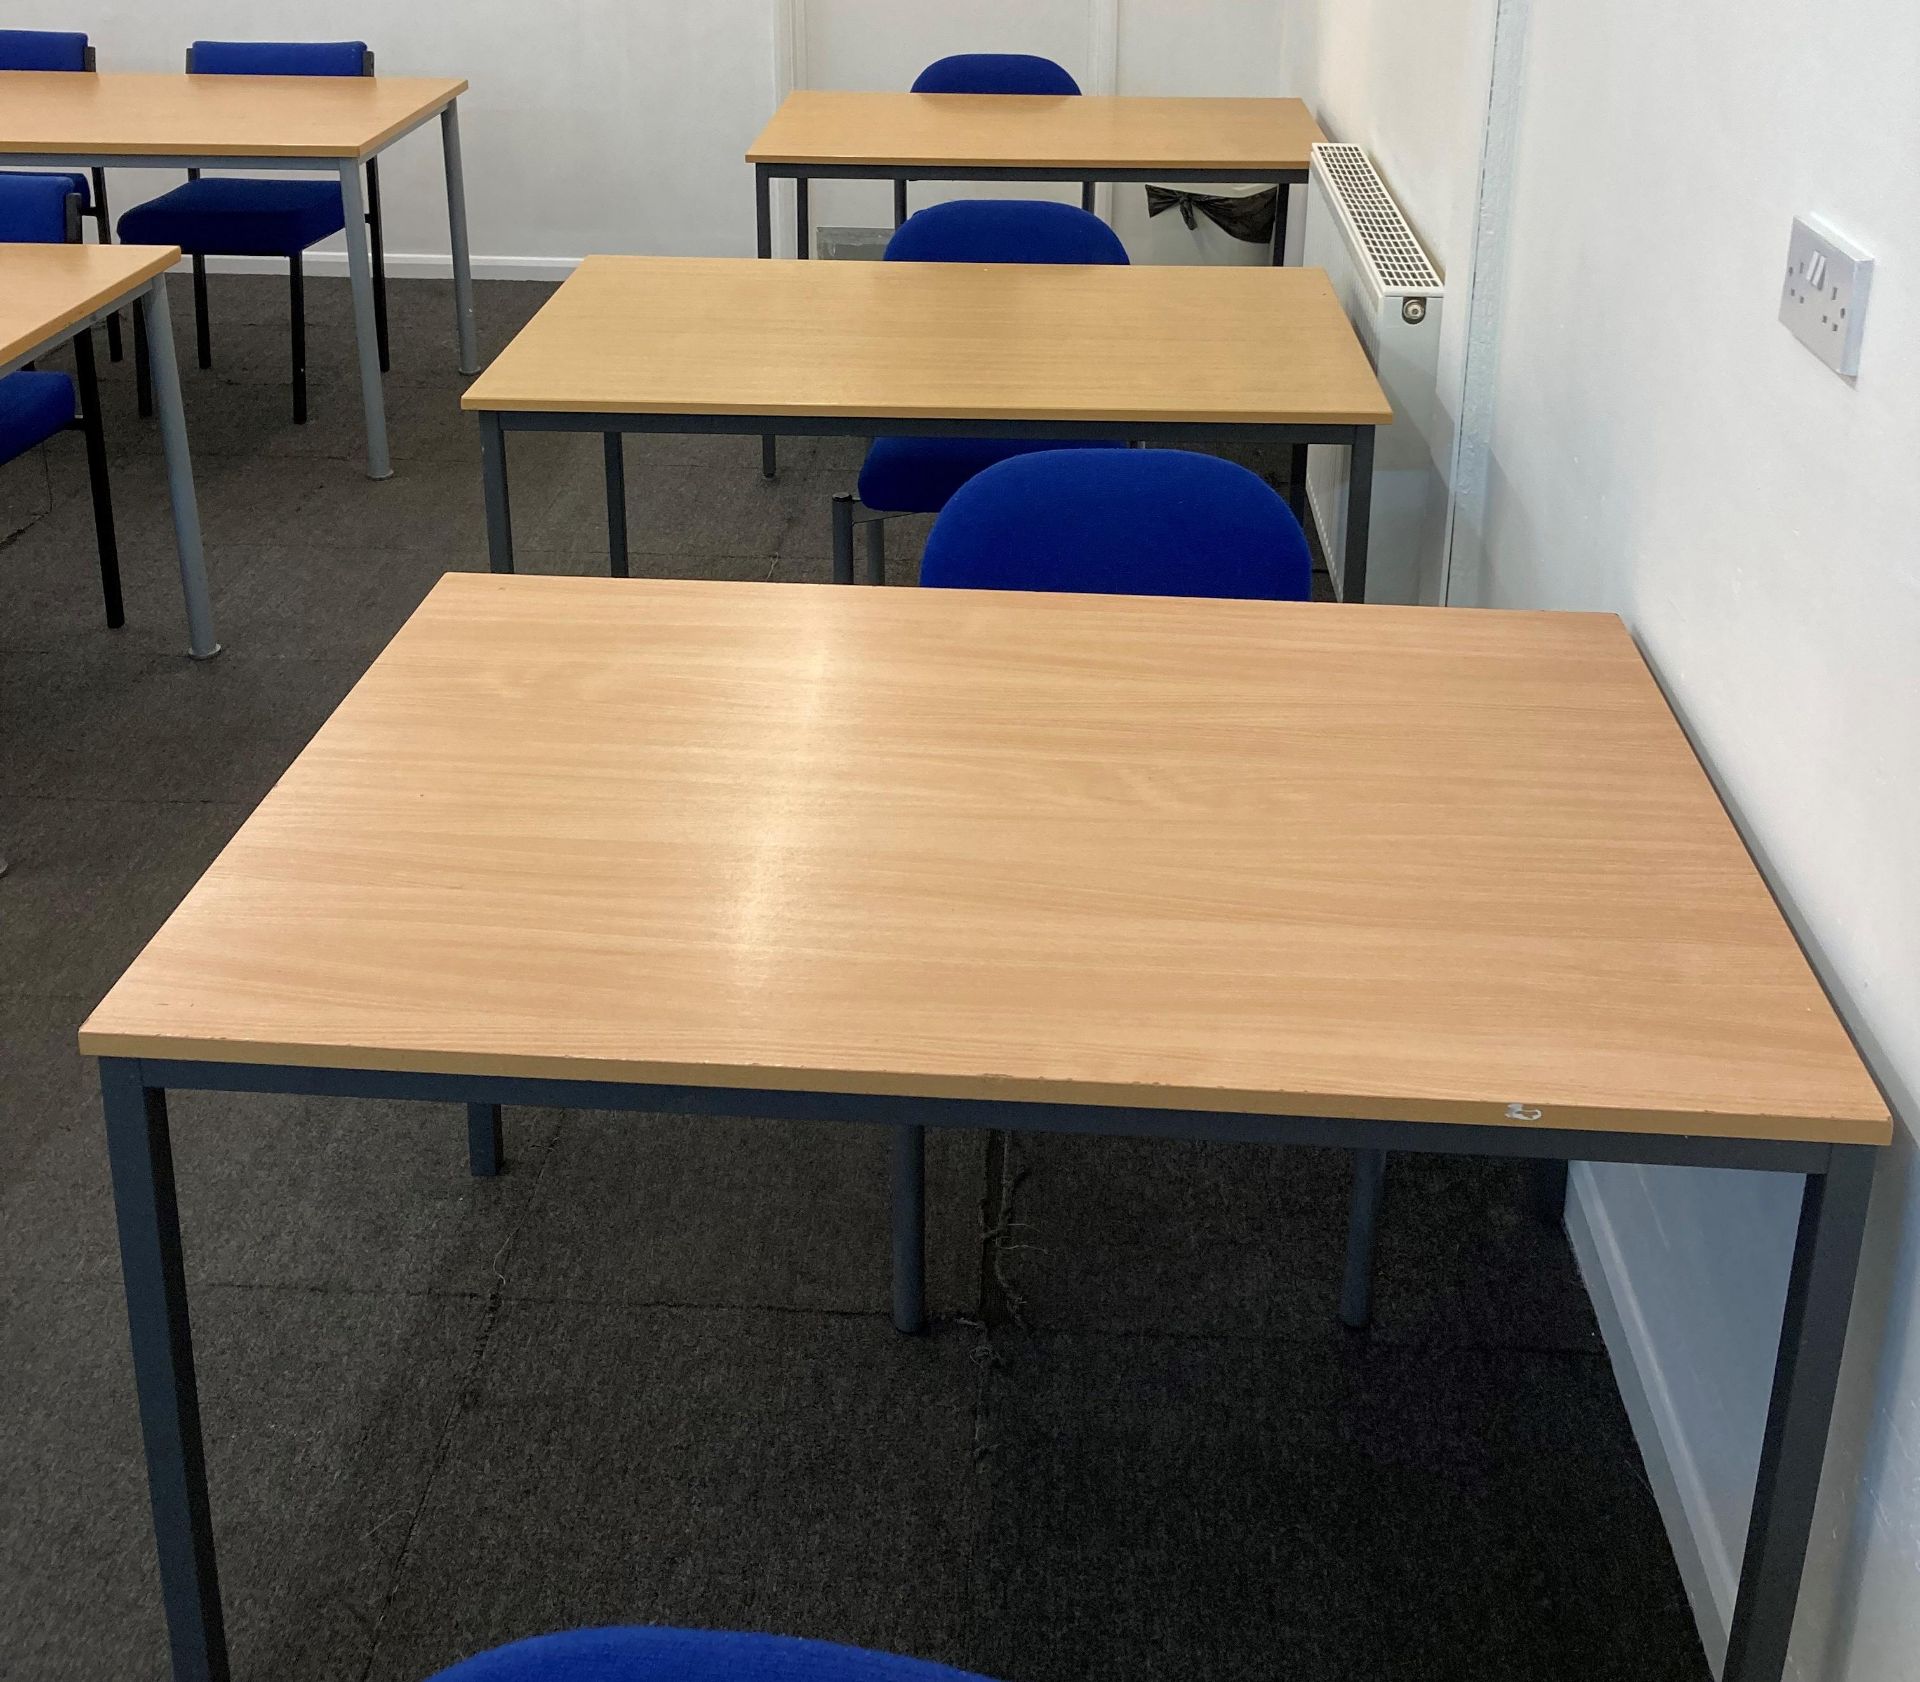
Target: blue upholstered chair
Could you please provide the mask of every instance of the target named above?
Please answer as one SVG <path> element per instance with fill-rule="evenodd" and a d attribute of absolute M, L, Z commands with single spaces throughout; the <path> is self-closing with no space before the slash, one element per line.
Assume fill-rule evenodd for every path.
<path fill-rule="evenodd" d="M 1103 447 L 1023 454 L 989 467 L 953 493 L 929 536 L 920 570 L 925 586 L 1284 600 L 1311 599 L 1311 557 L 1302 528 L 1281 496 L 1250 470 L 1218 457 L 1176 450 Z"/>
<path fill-rule="evenodd" d="M 887 261 L 1125 265 L 1128 260 L 1124 246 L 1103 221 L 1077 208 L 1044 201 L 958 200 L 931 207 L 908 218 L 894 233 L 884 254 Z M 1063 443 L 960 437 L 882 437 L 871 443 L 854 497 L 840 496 L 833 501 L 836 576 L 850 578 L 853 525 L 867 525 L 870 575 L 875 583 L 884 582 L 884 518 L 899 513 L 938 513 L 961 485 L 991 464 L 1027 452 L 1074 447 Z"/>
<path fill-rule="evenodd" d="M 614 1627 L 573 1631 L 524 1640 L 474 1656 L 439 1673 L 428 1682 L 986 1682 L 981 1677 L 924 1661 L 814 1641 L 764 1635 L 648 1627 Z"/>
<path fill-rule="evenodd" d="M 289 263 L 294 420 L 307 420 L 303 252 L 345 228 L 344 206 L 338 180 L 290 175 L 267 178 L 204 177 L 190 169 L 187 183 L 122 215 L 119 226 L 123 242 L 178 245 L 192 259 L 198 364 L 212 367 L 205 257 L 210 255 L 284 257 Z M 196 41 L 187 51 L 188 73 L 211 75 L 357 76 L 373 74 L 373 55 L 361 41 L 308 43 Z M 381 370 L 389 367 L 386 287 L 377 159 L 366 164 L 366 199 L 375 299 L 376 333 Z M 140 357 L 140 413 L 150 413 L 151 403 L 145 359 Z"/>
<path fill-rule="evenodd" d="M 913 82 L 910 92 L 934 94 L 978 94 L 1055 96 L 1078 96 L 1082 90 L 1066 68 L 1047 58 L 1031 54 L 969 53 L 946 56 L 927 66 Z M 898 227 L 907 217 L 907 181 L 903 178 L 895 181 L 895 223 Z M 1092 212 L 1094 183 L 1083 183 L 1082 208 Z"/>
<path fill-rule="evenodd" d="M 0 71 L 91 72 L 95 69 L 95 53 L 85 33 L 81 32 L 0 29 Z M 104 169 L 95 169 L 60 173 L 80 202 L 81 213 L 95 221 L 101 243 L 111 243 L 112 227 L 107 201 Z M 122 360 L 123 346 L 117 311 L 106 322 L 110 359 Z"/>
<path fill-rule="evenodd" d="M 11 461 L 63 431 L 77 429 L 83 432 L 88 462 L 106 620 L 111 629 L 123 625 L 124 616 L 91 327 L 78 332 L 72 340 L 79 386 L 62 371 L 26 368 L 0 378 L 0 465 Z M 0 174 L 0 243 L 60 243 L 79 240 L 81 200 L 64 174 Z"/>
<path fill-rule="evenodd" d="M 946 56 L 927 66 L 913 82 L 910 92 L 923 93 L 1037 95 L 1078 95 L 1082 91 L 1070 72 L 1054 61 L 1038 55 L 1001 53 L 969 53 Z"/>
<path fill-rule="evenodd" d="M 921 564 L 922 586 L 1305 601 L 1311 597 L 1311 557 L 1302 527 L 1283 499 L 1258 476 L 1224 459 L 1182 451 L 1106 448 L 1027 454 L 990 466 L 954 493 L 932 529 Z M 1340 1318 L 1356 1329 L 1370 1320 L 1374 1240 L 1384 1180 L 1385 1152 L 1356 1151 Z"/>

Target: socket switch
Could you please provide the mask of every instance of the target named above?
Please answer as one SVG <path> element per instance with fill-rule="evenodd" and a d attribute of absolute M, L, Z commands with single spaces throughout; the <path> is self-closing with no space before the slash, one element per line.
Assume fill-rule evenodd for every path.
<path fill-rule="evenodd" d="M 1780 319 L 1807 347 L 1836 372 L 1849 378 L 1857 374 L 1873 259 L 1818 218 L 1806 217 L 1794 221 L 1782 291 Z"/>

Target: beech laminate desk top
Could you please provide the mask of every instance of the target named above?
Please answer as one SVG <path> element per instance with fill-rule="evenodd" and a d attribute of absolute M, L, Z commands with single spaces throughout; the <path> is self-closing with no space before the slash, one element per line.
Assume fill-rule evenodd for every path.
<path fill-rule="evenodd" d="M 447 574 L 83 1027 L 80 1048 L 97 1055 L 1501 1124 L 1511 1103 L 1539 1109 L 1536 1126 L 1883 1143 L 1889 1116 L 1627 633 L 1614 617 L 1382 607 Z"/>
<path fill-rule="evenodd" d="M 0 367 L 27 354 L 66 329 L 130 294 L 180 260 L 179 247 L 65 244 L 0 244 Z"/>
<path fill-rule="evenodd" d="M 791 93 L 745 155 L 751 164 L 916 165 L 959 168 L 1216 169 L 1227 180 L 1238 170 L 1306 172 L 1313 145 L 1327 139 L 1304 104 L 1297 99 L 1106 96 L 967 95 L 801 90 Z"/>
<path fill-rule="evenodd" d="M 467 90 L 467 81 L 434 78 L 189 75 L 182 73 L 80 74 L 0 71 L 0 155 L 179 156 L 337 159 L 367 156 L 441 109 Z"/>
<path fill-rule="evenodd" d="M 827 262 L 592 256 L 585 261 L 465 393 L 463 408 L 483 411 L 921 417 L 1279 423 L 1386 424 L 1392 410 L 1324 272 L 1306 269 Z"/>

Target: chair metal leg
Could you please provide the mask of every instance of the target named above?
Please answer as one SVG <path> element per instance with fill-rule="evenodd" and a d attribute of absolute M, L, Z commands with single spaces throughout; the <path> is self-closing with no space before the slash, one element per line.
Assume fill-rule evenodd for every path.
<path fill-rule="evenodd" d="M 209 306 L 206 262 L 204 256 L 196 255 L 191 258 L 192 264 L 197 356 L 198 366 L 204 370 L 212 368 Z"/>
<path fill-rule="evenodd" d="M 849 584 L 853 582 L 854 562 L 853 553 L 854 499 L 851 494 L 841 493 L 832 498 L 832 581 L 836 584 Z"/>
<path fill-rule="evenodd" d="M 869 519 L 866 525 L 866 548 L 869 585 L 886 585 L 885 534 L 884 519 L 876 516 Z"/>
<path fill-rule="evenodd" d="M 1362 1150 L 1354 1152 L 1354 1174 L 1346 1264 L 1339 1314 L 1343 1323 L 1354 1330 L 1363 1329 L 1370 1323 L 1377 1221 L 1384 1188 L 1387 1152 L 1377 1150 Z"/>
<path fill-rule="evenodd" d="M 124 626 L 124 611 L 97 374 L 91 328 L 77 334 L 73 341 L 81 413 L 80 420 L 87 456 L 106 620 L 109 629 Z"/>
<path fill-rule="evenodd" d="M 378 165 L 377 159 L 369 159 L 366 171 L 367 193 L 367 216 L 374 287 L 374 308 L 379 365 L 383 373 L 390 371 L 390 350 L 383 228 Z"/>
<path fill-rule="evenodd" d="M 136 307 L 134 314 L 134 342 L 137 412 L 142 418 L 151 418 L 154 412 L 151 357 L 146 335 L 145 312 Z"/>
<path fill-rule="evenodd" d="M 293 253 L 289 260 L 291 354 L 293 394 L 293 416 L 296 424 L 305 424 L 308 417 L 303 257 L 300 253 Z"/>
<path fill-rule="evenodd" d="M 95 167 L 91 171 L 94 211 L 99 241 L 103 245 L 112 243 L 112 222 L 107 200 L 105 168 Z M 117 310 L 105 320 L 110 361 L 116 363 L 122 362 L 124 354 L 120 317 Z"/>
<path fill-rule="evenodd" d="M 896 1330 L 907 1335 L 921 1331 L 925 1321 L 924 1284 L 925 1250 L 924 1217 L 924 1128 L 916 1125 L 901 1125 L 894 1127 L 891 1157 L 891 1209 L 893 1256 L 893 1320 Z"/>

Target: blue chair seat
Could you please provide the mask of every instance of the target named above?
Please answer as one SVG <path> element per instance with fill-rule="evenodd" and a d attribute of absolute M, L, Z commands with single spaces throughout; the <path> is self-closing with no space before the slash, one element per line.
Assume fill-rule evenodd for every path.
<path fill-rule="evenodd" d="M 1311 555 L 1302 529 L 1283 499 L 1260 477 L 1233 462 L 1193 452 L 1104 448 L 1029 454 L 991 467 L 957 490 L 927 538 L 920 579 L 927 586 L 1114 594 L 1306 600 L 1311 596 Z"/>
<path fill-rule="evenodd" d="M 237 178 L 200 178 L 126 212 L 119 220 L 119 235 L 125 244 L 174 244 L 190 255 L 292 256 L 344 228 L 345 220 L 339 184 L 329 180 Z"/>
<path fill-rule="evenodd" d="M 925 1661 L 817 1641 L 764 1635 L 651 1627 L 611 1627 L 570 1631 L 516 1642 L 475 1656 L 439 1673 L 428 1682 L 985 1682 L 981 1677 Z"/>
<path fill-rule="evenodd" d="M 65 372 L 26 370 L 0 378 L 0 462 L 11 460 L 67 427 L 78 414 L 75 385 Z"/>
<path fill-rule="evenodd" d="M 1025 453 L 1088 447 L 1073 441 L 1035 441 L 1027 443 L 988 438 L 886 437 L 873 440 L 858 480 L 857 493 L 865 507 L 881 513 L 939 513 L 959 488 L 989 466 Z"/>
<path fill-rule="evenodd" d="M 0 174 L 16 175 L 25 174 L 36 174 L 54 176 L 69 183 L 71 191 L 79 196 L 82 212 L 91 209 L 91 185 L 89 175 L 85 172 L 70 172 L 0 171 Z"/>

